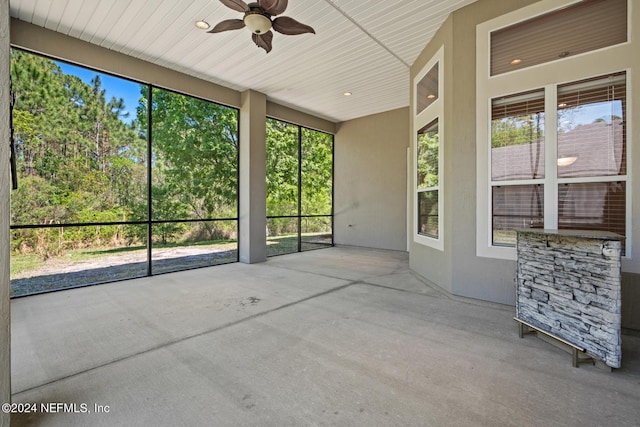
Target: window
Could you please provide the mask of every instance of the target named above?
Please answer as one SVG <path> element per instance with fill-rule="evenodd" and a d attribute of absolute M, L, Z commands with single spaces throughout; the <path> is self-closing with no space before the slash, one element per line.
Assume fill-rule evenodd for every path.
<path fill-rule="evenodd" d="M 621 0 L 603 1 L 543 0 L 480 24 L 476 28 L 476 152 L 477 203 L 476 254 L 492 258 L 515 259 L 515 228 L 586 229 L 609 231 L 626 236 L 624 271 L 640 272 L 631 260 L 632 242 L 638 244 L 631 213 L 632 184 L 630 178 L 632 147 L 630 124 L 633 120 L 630 94 L 635 93 L 630 83 L 637 63 L 634 45 L 638 29 L 631 26 L 638 11 L 630 7 L 633 2 Z M 515 63 L 505 63 L 509 58 L 520 59 Z"/>
<path fill-rule="evenodd" d="M 443 125 L 442 121 L 443 113 L 442 84 L 444 48 L 441 48 L 414 79 L 414 99 L 416 111 L 414 118 L 414 132 L 415 138 L 413 147 L 413 174 L 415 181 L 413 185 L 414 197 L 414 219 L 411 231 L 415 242 L 437 249 L 443 250 L 442 232 L 443 228 L 443 205 L 441 196 L 443 189 L 442 171 L 443 163 L 443 152 L 442 145 Z"/>
<path fill-rule="evenodd" d="M 438 121 L 436 120 L 425 127 L 418 132 L 417 143 L 417 160 L 416 158 L 418 172 L 417 179 L 418 203 L 418 234 L 438 239 L 439 235 L 438 219 L 439 177 L 438 157 L 439 159 L 439 144 Z"/>
<path fill-rule="evenodd" d="M 553 61 L 625 42 L 627 41 L 627 0 L 584 0 L 570 6 L 491 32 L 491 75 L 496 75 Z"/>
<path fill-rule="evenodd" d="M 515 245 L 515 228 L 542 228 L 551 223 L 562 229 L 588 229 L 609 231 L 624 235 L 626 216 L 626 135 L 625 126 L 626 96 L 626 74 L 622 72 L 571 83 L 548 87 L 557 103 L 552 112 L 556 116 L 557 128 L 556 137 L 557 153 L 550 164 L 545 164 L 547 157 L 545 151 L 545 143 L 545 98 L 543 89 L 492 100 L 491 141 L 492 235 L 493 245 Z M 557 212 L 550 212 L 551 219 L 545 222 L 544 195 L 547 191 L 557 202 Z M 545 177 L 545 169 L 554 171 Z"/>
<path fill-rule="evenodd" d="M 416 114 L 419 114 L 432 104 L 438 100 L 439 94 L 439 89 L 438 85 L 439 77 L 439 65 L 437 62 L 419 82 L 417 86 L 416 107 Z"/>
<path fill-rule="evenodd" d="M 267 143 L 266 147 L 267 211 L 267 255 L 272 256 L 333 246 L 333 136 L 329 134 L 273 119 L 267 119 L 266 129 Z"/>
<path fill-rule="evenodd" d="M 237 239 L 238 235 L 238 113 L 235 109 L 193 97 L 154 87 L 151 94 L 151 202 L 152 270 L 155 274 L 238 261 Z"/>
<path fill-rule="evenodd" d="M 558 228 L 594 229 L 611 231 L 622 235 L 626 235 L 626 186 L 627 174 L 626 113 L 626 73 L 623 72 L 558 86 L 558 127 L 557 131 L 558 199 Z"/>
<path fill-rule="evenodd" d="M 542 228 L 544 224 L 544 200 L 545 152 L 544 131 L 545 115 L 544 111 L 545 101 L 543 90 L 535 90 L 492 100 L 491 121 L 491 175 L 492 197 L 492 244 L 497 245 L 514 245 L 516 238 L 515 228 Z"/>
<path fill-rule="evenodd" d="M 11 53 L 13 88 L 16 98 L 13 114 L 14 138 L 19 186 L 11 196 L 11 277 L 12 297 L 237 261 L 238 110 L 218 104 L 105 74 L 14 49 Z"/>

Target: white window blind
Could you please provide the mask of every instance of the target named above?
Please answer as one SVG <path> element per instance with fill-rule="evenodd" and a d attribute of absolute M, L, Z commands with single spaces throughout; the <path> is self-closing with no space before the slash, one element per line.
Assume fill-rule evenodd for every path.
<path fill-rule="evenodd" d="M 548 62 L 618 44 L 627 42 L 627 0 L 585 0 L 569 6 L 492 32 L 490 38 L 490 46 L 491 76 Z"/>

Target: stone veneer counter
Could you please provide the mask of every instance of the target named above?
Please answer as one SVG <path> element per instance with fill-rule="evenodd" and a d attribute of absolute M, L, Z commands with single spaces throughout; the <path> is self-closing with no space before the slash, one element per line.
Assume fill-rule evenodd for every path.
<path fill-rule="evenodd" d="M 619 368 L 621 361 L 621 253 L 623 236 L 608 232 L 585 230 L 564 230 L 518 229 L 517 250 L 516 317 L 558 337 L 583 348 L 592 357 L 603 360 L 610 367 Z"/>

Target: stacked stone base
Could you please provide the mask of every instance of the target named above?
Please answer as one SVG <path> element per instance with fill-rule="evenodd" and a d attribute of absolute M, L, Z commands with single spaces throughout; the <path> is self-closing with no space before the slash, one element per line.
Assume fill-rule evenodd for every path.
<path fill-rule="evenodd" d="M 621 358 L 621 237 L 611 233 L 544 230 L 528 230 L 518 230 L 517 292 L 516 311 L 517 317 L 547 332 L 585 349 L 588 354 L 605 362 L 609 367 L 620 368 Z"/>

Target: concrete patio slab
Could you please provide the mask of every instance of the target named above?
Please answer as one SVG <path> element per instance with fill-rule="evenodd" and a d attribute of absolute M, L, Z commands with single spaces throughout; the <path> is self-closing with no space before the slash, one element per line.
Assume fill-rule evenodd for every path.
<path fill-rule="evenodd" d="M 177 426 L 215 425 L 228 426 L 261 425 L 272 426 L 329 425 L 351 426 L 450 425 L 508 426 L 541 425 L 549 426 L 638 425 L 640 417 L 640 337 L 623 336 L 623 367 L 609 373 L 592 366 L 572 367 L 569 354 L 533 336 L 519 340 L 512 307 L 453 297 L 427 285 L 409 272 L 406 253 L 343 247 L 275 257 L 262 264 L 235 264 L 13 300 L 13 397 L 15 402 L 73 404 L 92 413 L 13 414 L 12 425 L 91 426 L 138 425 Z M 95 413 L 95 404 L 110 408 L 108 413 Z"/>

